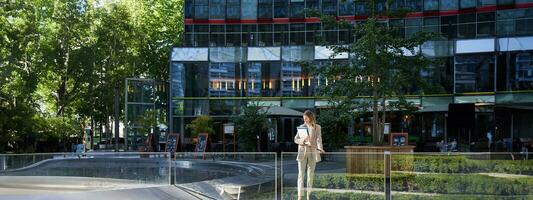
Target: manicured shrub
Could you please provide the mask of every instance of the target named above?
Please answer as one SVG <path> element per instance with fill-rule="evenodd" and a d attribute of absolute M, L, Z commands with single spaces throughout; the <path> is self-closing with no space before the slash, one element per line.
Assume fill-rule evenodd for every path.
<path fill-rule="evenodd" d="M 393 172 L 391 178 L 391 186 L 393 191 L 419 192 L 426 193 L 453 194 L 473 194 L 496 195 L 533 195 L 533 177 L 509 178 L 494 177 L 481 174 L 421 174 Z M 356 174 L 352 175 L 338 174 L 322 174 L 315 177 L 314 187 L 320 188 L 362 190 L 379 192 L 384 191 L 384 176 L 379 174 Z"/>

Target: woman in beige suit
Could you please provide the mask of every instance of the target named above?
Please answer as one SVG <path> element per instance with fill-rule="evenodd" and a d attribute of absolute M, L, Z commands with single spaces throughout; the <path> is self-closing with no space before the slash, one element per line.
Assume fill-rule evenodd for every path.
<path fill-rule="evenodd" d="M 304 122 L 303 127 L 307 127 L 308 131 L 308 137 L 302 138 L 299 137 L 298 134 L 295 136 L 294 141 L 298 146 L 298 152 L 296 160 L 298 161 L 298 170 L 299 168 L 297 185 L 298 191 L 298 200 L 302 200 L 303 192 L 304 176 L 307 169 L 307 199 L 310 199 L 310 195 L 312 188 L 313 179 L 315 167 L 316 163 L 321 161 L 320 153 L 324 153 L 321 135 L 321 129 L 320 125 L 316 124 L 315 116 L 313 112 L 306 110 L 303 116 Z"/>

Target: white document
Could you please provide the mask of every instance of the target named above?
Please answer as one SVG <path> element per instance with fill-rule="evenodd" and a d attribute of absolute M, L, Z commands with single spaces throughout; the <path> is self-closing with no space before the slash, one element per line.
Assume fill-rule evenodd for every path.
<path fill-rule="evenodd" d="M 299 138 L 304 138 L 309 136 L 307 127 L 298 127 L 297 129 L 297 133 Z"/>

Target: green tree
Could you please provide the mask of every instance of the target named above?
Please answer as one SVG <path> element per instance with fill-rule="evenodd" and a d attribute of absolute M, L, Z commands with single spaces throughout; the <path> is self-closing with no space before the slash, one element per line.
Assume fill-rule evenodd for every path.
<path fill-rule="evenodd" d="M 168 73 L 168 56 L 173 45 L 178 45 L 183 31 L 183 13 L 178 11 L 183 8 L 183 0 L 151 0 L 143 1 L 133 0 L 113 1 L 73 0 L 56 1 L 50 0 L 33 0 L 31 1 L 0 1 L 0 69 L 0 151 L 11 151 L 15 149 L 22 151 L 35 149 L 36 139 L 64 141 L 74 136 L 78 136 L 89 123 L 94 127 L 109 127 L 105 132 L 110 132 L 111 123 L 114 119 L 114 89 L 118 84 L 121 103 L 124 98 L 124 79 L 129 77 L 150 78 L 167 81 Z M 166 102 L 166 99 L 156 98 L 160 102 Z M 124 106 L 120 106 L 121 113 Z"/>
<path fill-rule="evenodd" d="M 267 114 L 265 110 L 261 110 L 261 107 L 255 104 L 251 104 L 242 107 L 240 115 L 236 116 L 233 120 L 234 124 L 235 122 L 236 133 L 239 140 L 239 149 L 242 151 L 257 151 L 258 138 L 261 134 L 267 130 Z"/>
<path fill-rule="evenodd" d="M 199 116 L 186 126 L 186 128 L 191 130 L 191 137 L 196 137 L 201 133 L 213 134 L 214 133 L 214 129 L 212 127 L 212 121 L 210 117 L 205 115 L 201 115 L 203 116 Z"/>
<path fill-rule="evenodd" d="M 350 109 L 346 108 L 345 105 L 339 105 L 335 104 L 331 109 L 327 109 L 321 110 L 317 118 L 317 123 L 321 125 L 322 129 L 322 136 L 325 150 L 337 150 L 342 148 L 349 143 L 348 136 L 346 132 L 346 128 L 349 124 L 354 114 L 349 112 Z"/>
<path fill-rule="evenodd" d="M 321 18 L 326 27 L 338 27 L 348 29 L 354 34 L 355 42 L 344 45 L 327 45 L 334 52 L 332 56 L 343 54 L 351 55 L 348 62 L 333 62 L 326 67 L 314 67 L 316 75 L 329 80 L 329 84 L 322 87 L 321 94 L 332 98 L 348 108 L 364 112 L 371 111 L 372 115 L 372 136 L 374 145 L 383 145 L 383 126 L 385 122 L 387 110 L 398 109 L 404 109 L 413 106 L 405 100 L 405 95 L 424 91 L 422 90 L 413 90 L 414 86 L 421 87 L 427 85 L 420 77 L 420 72 L 432 62 L 416 50 L 421 44 L 429 39 L 429 35 L 421 33 L 411 37 L 406 38 L 398 34 L 395 27 L 387 25 L 386 21 L 380 20 L 379 15 L 400 16 L 405 11 L 397 12 L 388 12 L 381 13 L 376 10 L 376 0 L 367 0 L 367 6 L 370 10 L 369 17 L 364 23 L 353 24 L 343 20 L 338 21 L 332 16 L 322 16 Z M 389 105 L 388 100 L 397 102 Z"/>

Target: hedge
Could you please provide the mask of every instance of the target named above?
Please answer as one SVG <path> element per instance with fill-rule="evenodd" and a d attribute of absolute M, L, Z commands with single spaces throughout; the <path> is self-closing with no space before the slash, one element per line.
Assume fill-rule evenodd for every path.
<path fill-rule="evenodd" d="M 393 155 L 391 159 L 392 161 L 392 169 L 399 171 L 414 171 L 419 172 L 442 173 L 480 173 L 485 172 L 515 174 L 522 174 L 533 175 L 533 160 L 490 160 L 470 159 L 464 155 L 444 155 L 440 156 L 432 155 Z"/>
<path fill-rule="evenodd" d="M 327 192 L 323 191 L 313 191 L 311 194 L 311 199 L 316 200 L 358 200 L 362 199 L 369 200 L 382 200 L 384 199 L 384 195 L 369 194 L 361 193 L 349 193 L 351 192 L 345 193 Z M 283 193 L 282 195 L 284 200 L 293 200 L 297 199 L 297 191 L 294 189 L 284 189 Z M 261 198 L 254 198 L 257 199 L 263 199 Z M 305 197 L 302 199 L 306 199 Z"/>
<path fill-rule="evenodd" d="M 525 199 L 529 199 L 533 198 L 533 196 L 502 196 L 480 195 L 434 195 L 430 196 L 422 195 L 400 194 L 394 194 L 392 199 L 397 200 L 447 200 L 451 199 L 472 200 L 490 200 Z M 383 200 L 385 195 L 358 193 L 347 192 L 343 193 L 321 191 L 316 191 L 311 193 L 311 199 L 322 200 L 357 200 L 361 199 L 370 200 Z M 285 190 L 283 194 L 283 199 L 290 200 L 296 199 L 297 195 L 296 190 Z"/>
<path fill-rule="evenodd" d="M 528 195 L 533 194 L 533 177 L 519 178 L 500 178 L 477 174 L 464 175 L 442 174 L 420 174 L 416 175 L 411 173 L 393 173 L 391 177 L 391 186 L 393 191 L 419 192 L 426 193 L 455 194 L 473 194 L 496 195 Z M 380 192 L 384 190 L 384 176 L 373 174 L 357 174 L 353 175 L 337 174 L 324 174 L 316 176 L 313 186 L 319 188 L 346 189 L 372 191 Z"/>

